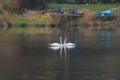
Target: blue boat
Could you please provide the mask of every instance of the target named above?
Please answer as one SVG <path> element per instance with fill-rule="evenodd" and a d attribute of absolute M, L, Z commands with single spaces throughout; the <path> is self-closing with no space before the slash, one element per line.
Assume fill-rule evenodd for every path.
<path fill-rule="evenodd" d="M 100 17 L 114 17 L 114 13 L 110 10 L 105 10 L 107 11 L 98 12 L 97 16 Z"/>

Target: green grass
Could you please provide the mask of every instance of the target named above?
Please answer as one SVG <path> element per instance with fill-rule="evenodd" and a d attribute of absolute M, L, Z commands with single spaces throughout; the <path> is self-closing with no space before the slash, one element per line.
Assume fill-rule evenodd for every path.
<path fill-rule="evenodd" d="M 50 3 L 49 6 L 50 8 L 54 8 L 54 9 L 58 7 L 59 6 L 60 6 L 64 9 L 69 9 L 74 7 L 75 6 L 76 6 L 80 9 L 89 9 L 89 10 L 97 12 L 106 10 L 118 7 L 120 7 L 120 5 L 116 4 L 98 4 L 100 3 L 96 4 L 60 4 Z"/>
<path fill-rule="evenodd" d="M 15 18 L 13 22 L 15 23 L 13 24 L 42 24 L 46 22 L 46 18 L 38 19 L 34 18 L 36 19 L 29 19 L 20 17 L 16 17 L 18 18 Z"/>
<path fill-rule="evenodd" d="M 46 18 L 38 19 L 34 18 L 36 19 L 29 19 L 16 16 L 18 17 L 14 18 L 13 22 L 14 26 L 10 31 L 10 32 L 15 33 L 45 33 L 46 32 L 46 28 L 37 28 L 34 26 L 32 25 L 37 24 L 42 24 L 46 22 Z"/>

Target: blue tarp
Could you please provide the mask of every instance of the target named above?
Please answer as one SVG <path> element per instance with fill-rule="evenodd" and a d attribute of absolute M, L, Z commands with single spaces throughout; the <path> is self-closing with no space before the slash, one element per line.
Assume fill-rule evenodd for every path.
<path fill-rule="evenodd" d="M 100 17 L 113 17 L 114 15 L 114 13 L 110 10 L 105 10 L 107 11 L 98 12 L 97 16 Z"/>

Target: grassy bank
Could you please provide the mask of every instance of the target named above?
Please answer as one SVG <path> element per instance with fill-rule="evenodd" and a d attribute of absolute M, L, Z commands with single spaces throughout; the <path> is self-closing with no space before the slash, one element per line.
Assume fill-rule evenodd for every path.
<path fill-rule="evenodd" d="M 34 19 L 36 18 L 32 19 L 30 19 L 19 17 L 15 18 L 14 17 L 13 23 L 19 26 L 23 24 L 24 25 L 28 25 L 41 24 L 45 24 L 46 20 L 46 18 L 36 19 L 38 18 Z"/>
<path fill-rule="evenodd" d="M 22 33 L 36 33 L 34 34 L 42 33 L 46 33 L 46 28 L 37 28 L 29 26 L 30 27 L 23 28 L 19 27 L 15 27 L 9 30 L 9 32 L 14 33 L 19 33 L 17 34 Z"/>
<path fill-rule="evenodd" d="M 116 4 L 60 4 L 50 3 L 49 6 L 50 8 L 54 8 L 54 9 L 58 7 L 59 6 L 60 6 L 65 9 L 69 9 L 74 7 L 72 6 L 76 6 L 80 9 L 86 9 L 96 12 L 107 10 L 113 8 L 120 7 L 120 5 Z"/>
<path fill-rule="evenodd" d="M 28 10 L 28 11 L 21 15 L 20 15 L 13 13 L 10 12 L 6 10 L 1 7 L 0 8 L 0 23 L 6 23 L 4 22 L 8 23 L 8 22 L 13 24 L 14 26 L 15 27 L 10 30 L 10 31 L 16 33 L 45 33 L 50 32 L 50 29 L 42 28 L 30 27 L 36 25 L 36 23 L 38 27 L 41 24 L 45 24 L 45 25 L 47 24 L 48 25 L 52 23 L 52 24 L 56 24 L 61 22 L 58 18 L 58 17 L 53 19 L 51 16 L 51 12 L 47 12 L 43 14 L 39 11 Z M 116 8 L 116 7 L 120 7 L 120 5 L 114 4 L 56 4 L 51 3 L 49 4 L 48 5 L 50 9 L 55 9 L 59 6 L 60 6 L 64 9 L 71 9 L 75 6 L 77 6 L 80 12 L 82 11 L 82 12 L 86 14 L 83 17 L 76 21 L 77 23 L 75 24 L 79 24 L 81 26 L 92 26 L 94 22 L 95 24 L 97 22 L 101 23 L 97 20 L 96 21 L 96 16 L 97 12 L 102 11 L 109 9 Z M 113 21 L 116 23 L 117 22 L 120 22 L 120 18 L 117 19 Z M 120 16 L 119 15 L 118 13 L 120 13 L 119 10 L 116 15 Z M 73 23 L 75 23 L 74 20 Z"/>

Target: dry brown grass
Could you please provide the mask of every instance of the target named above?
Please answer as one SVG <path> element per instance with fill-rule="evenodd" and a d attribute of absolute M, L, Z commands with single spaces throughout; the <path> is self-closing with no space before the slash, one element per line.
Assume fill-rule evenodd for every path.
<path fill-rule="evenodd" d="M 32 18 L 39 19 L 46 19 L 46 25 L 55 24 L 63 24 L 61 23 L 67 24 L 65 23 L 70 24 L 78 24 L 84 26 L 88 26 L 92 24 L 94 20 L 95 22 L 96 18 L 96 13 L 86 9 L 81 9 L 78 11 L 78 15 L 80 13 L 84 13 L 84 16 L 79 19 L 76 20 L 78 21 L 74 20 L 76 21 L 72 20 L 70 20 L 72 19 L 67 17 L 63 16 L 65 17 L 60 17 L 60 16 L 55 14 L 55 12 L 53 16 L 51 16 L 52 13 L 51 12 L 47 12 L 43 14 L 37 11 L 29 11 L 24 14 L 23 13 L 23 17 L 30 19 L 34 19 Z"/>
<path fill-rule="evenodd" d="M 28 19 L 45 19 L 46 21 L 45 25 L 46 24 L 47 25 L 51 24 L 53 20 L 51 16 L 50 17 L 51 13 L 49 12 L 47 12 L 43 14 L 39 11 L 34 11 L 30 10 L 28 11 L 21 16 L 22 17 Z"/>
<path fill-rule="evenodd" d="M 92 11 L 86 9 L 82 9 L 78 12 L 83 12 L 84 14 L 84 16 L 79 19 L 79 24 L 83 26 L 87 26 L 91 25 L 95 20 L 96 22 L 96 13 Z"/>
<path fill-rule="evenodd" d="M 0 11 L 0 26 L 1 30 L 6 30 L 7 29 L 9 24 L 7 23 L 12 23 L 12 18 L 9 12 L 1 8 Z"/>
<path fill-rule="evenodd" d="M 40 12 L 36 11 L 28 10 L 26 13 L 22 14 L 21 18 L 22 17 L 27 18 L 27 19 L 31 19 L 35 18 L 35 16 Z"/>
<path fill-rule="evenodd" d="M 51 13 L 49 12 L 46 13 L 42 15 L 41 16 L 42 19 L 46 19 L 46 25 L 50 25 L 51 24 L 53 20 L 51 16 L 50 17 Z"/>
<path fill-rule="evenodd" d="M 117 10 L 113 10 L 113 14 L 114 13 L 116 18 L 116 22 L 120 22 L 120 9 L 115 9 Z"/>

